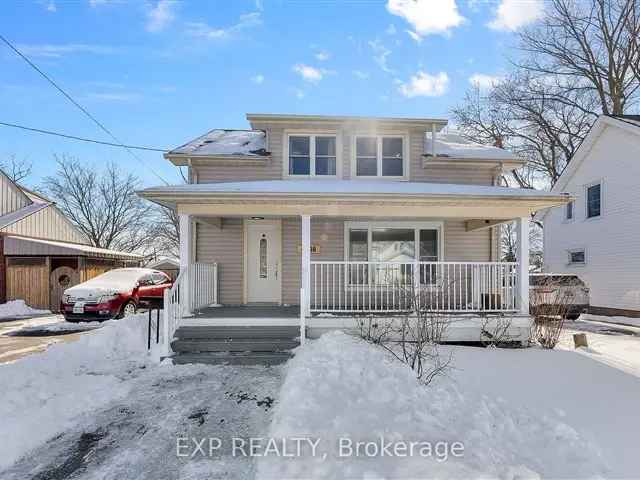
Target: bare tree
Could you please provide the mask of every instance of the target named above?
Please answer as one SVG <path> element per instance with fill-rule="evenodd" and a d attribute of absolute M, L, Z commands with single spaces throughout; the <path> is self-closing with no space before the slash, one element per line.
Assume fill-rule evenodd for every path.
<path fill-rule="evenodd" d="M 544 16 L 537 24 L 519 33 L 519 49 L 524 55 L 514 64 L 518 69 L 529 72 L 539 77 L 549 77 L 553 79 L 555 100 L 569 104 L 573 102 L 571 96 L 577 92 L 586 93 L 597 99 L 599 113 L 621 115 L 636 101 L 640 86 L 638 37 L 640 33 L 640 2 L 636 0 L 549 0 Z"/>
<path fill-rule="evenodd" d="M 153 237 L 155 238 L 154 247 L 156 254 L 178 257 L 179 253 L 180 233 L 178 212 L 174 209 L 160 205 L 157 205 L 154 209 L 154 224 L 152 228 Z M 188 180 L 182 169 L 178 168 L 183 183 L 188 183 Z"/>
<path fill-rule="evenodd" d="M 31 175 L 32 171 L 32 162 L 25 159 L 18 159 L 16 155 L 14 154 L 8 156 L 8 158 L 0 161 L 0 168 L 13 182 L 19 183 Z"/>
<path fill-rule="evenodd" d="M 150 209 L 135 192 L 139 185 L 139 180 L 134 175 L 124 173 L 113 163 L 108 164 L 103 172 L 84 165 L 77 159 L 66 155 L 56 156 L 58 168 L 55 175 L 46 177 L 44 181 L 44 188 L 63 212 L 88 238 L 94 246 L 102 248 L 113 248 L 128 251 L 143 251 L 149 241 L 149 217 Z"/>

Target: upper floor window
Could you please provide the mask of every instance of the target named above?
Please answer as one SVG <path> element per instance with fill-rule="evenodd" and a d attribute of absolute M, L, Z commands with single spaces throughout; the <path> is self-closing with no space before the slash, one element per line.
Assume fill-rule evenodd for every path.
<path fill-rule="evenodd" d="M 572 201 L 566 204 L 565 217 L 566 220 L 572 220 L 574 215 L 574 202 Z"/>
<path fill-rule="evenodd" d="M 401 177 L 405 176 L 404 155 L 404 138 L 391 136 L 357 136 L 355 143 L 355 174 L 359 177 Z"/>
<path fill-rule="evenodd" d="M 336 176 L 336 136 L 314 135 L 289 135 L 288 142 L 289 175 L 318 176 Z"/>
<path fill-rule="evenodd" d="M 586 196 L 587 218 L 597 217 L 601 215 L 601 184 L 598 183 L 587 187 Z"/>

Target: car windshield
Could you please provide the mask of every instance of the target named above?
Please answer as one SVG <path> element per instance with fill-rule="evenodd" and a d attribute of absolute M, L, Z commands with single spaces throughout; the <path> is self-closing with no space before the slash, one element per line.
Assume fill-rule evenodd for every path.
<path fill-rule="evenodd" d="M 94 286 L 109 287 L 123 289 L 130 289 L 134 288 L 139 279 L 146 273 L 144 271 L 134 270 L 128 270 L 116 269 L 97 276 L 83 284 L 86 286 Z"/>

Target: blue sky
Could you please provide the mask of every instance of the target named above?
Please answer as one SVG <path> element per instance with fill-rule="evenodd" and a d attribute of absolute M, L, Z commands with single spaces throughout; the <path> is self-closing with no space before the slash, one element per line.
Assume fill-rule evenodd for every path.
<path fill-rule="evenodd" d="M 506 55 L 513 55 L 514 31 L 539 17 L 543 0 L 307 0 L 218 1 L 134 0 L 5 0 L 0 21 L 0 32 L 52 77 L 125 143 L 165 148 L 178 146 L 212 128 L 247 128 L 246 112 L 446 117 L 474 79 L 484 85 L 503 74 L 508 66 Z M 0 121 L 14 123 L 107 141 L 111 140 L 4 45 L 0 44 Z M 86 144 L 0 127 L 0 159 L 12 154 L 33 161 L 34 172 L 28 184 L 35 185 L 55 170 L 53 154 L 70 154 L 85 162 L 100 165 L 111 160 L 139 176 L 145 186 L 159 183 L 152 170 L 171 183 L 179 179 L 174 167 L 158 153 L 140 152 L 142 165 L 121 149 Z"/>

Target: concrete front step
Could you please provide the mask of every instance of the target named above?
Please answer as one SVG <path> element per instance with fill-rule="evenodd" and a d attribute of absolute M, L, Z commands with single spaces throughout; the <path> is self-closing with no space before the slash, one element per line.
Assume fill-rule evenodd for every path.
<path fill-rule="evenodd" d="M 209 352 L 202 352 L 200 353 L 181 353 L 171 357 L 174 364 L 192 364 L 229 365 L 260 365 L 269 366 L 282 364 L 293 356 L 287 352 L 256 352 L 234 353 L 226 353 L 222 354 Z"/>
<path fill-rule="evenodd" d="M 299 327 L 295 326 L 270 326 L 182 326 L 177 329 L 174 336 L 179 340 L 196 339 L 250 339 L 254 340 L 263 339 L 293 339 L 298 337 L 300 333 Z"/>
<path fill-rule="evenodd" d="M 175 340 L 171 345 L 173 351 L 177 353 L 180 352 L 245 352 L 249 351 L 254 352 L 275 352 L 293 349 L 299 345 L 298 341 L 291 339 L 270 338 L 264 339 L 247 339 L 243 338 L 217 339 L 202 338 L 202 339 Z"/>

